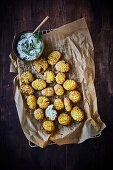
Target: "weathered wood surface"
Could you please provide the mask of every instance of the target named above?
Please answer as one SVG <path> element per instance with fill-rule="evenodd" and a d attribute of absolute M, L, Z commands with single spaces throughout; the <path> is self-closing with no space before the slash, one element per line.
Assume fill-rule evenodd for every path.
<path fill-rule="evenodd" d="M 14 0 L 9 1 L 7 0 L 3 0 L 0 5 L 0 53 L 0 101 L 0 107 L 1 111 L 0 116 L 0 143 L 1 167 L 13 170 L 37 169 L 61 170 L 88 169 L 92 170 L 103 169 L 105 166 L 109 169 L 113 164 L 113 101 L 113 21 L 112 2 L 107 1 L 89 0 L 70 0 L 45 0 Z M 56 145 L 49 146 L 44 149 L 38 148 L 30 148 L 28 142 L 23 133 L 20 125 L 14 101 L 13 96 L 13 79 L 16 74 L 9 72 L 10 60 L 8 56 L 12 48 L 13 37 L 15 33 L 25 30 L 34 30 L 37 26 L 47 15 L 51 18 L 43 25 L 43 29 L 55 28 L 83 17 L 85 18 L 89 28 L 94 45 L 95 51 L 95 66 L 96 70 L 95 77 L 95 84 L 98 101 L 98 108 L 101 118 L 108 127 L 102 132 L 102 135 L 98 138 L 88 140 L 81 144 L 64 145 L 60 147 Z"/>

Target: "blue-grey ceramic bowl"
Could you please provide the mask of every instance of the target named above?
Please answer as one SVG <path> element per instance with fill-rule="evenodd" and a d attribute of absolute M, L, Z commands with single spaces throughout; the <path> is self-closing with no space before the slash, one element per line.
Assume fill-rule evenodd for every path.
<path fill-rule="evenodd" d="M 25 61 L 33 61 L 37 59 L 42 55 L 44 48 L 44 44 L 42 39 L 41 37 L 42 46 L 42 50 L 40 54 L 41 55 L 39 55 L 34 59 L 28 60 L 20 58 L 20 56 L 17 50 L 17 44 L 19 39 L 22 34 L 27 33 L 32 33 L 32 31 L 25 31 L 15 34 L 13 41 L 12 46 L 13 51 L 17 58 L 18 58 Z"/>

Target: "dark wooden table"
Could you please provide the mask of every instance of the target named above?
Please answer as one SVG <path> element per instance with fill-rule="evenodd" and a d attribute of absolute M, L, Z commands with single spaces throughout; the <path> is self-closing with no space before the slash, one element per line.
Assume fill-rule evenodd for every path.
<path fill-rule="evenodd" d="M 0 4 L 0 52 L 0 72 L 1 76 L 0 87 L 0 103 L 1 107 L 0 120 L 0 157 L 1 162 L 0 166 L 4 169 L 19 170 L 39 169 L 60 170 L 75 170 L 73 169 L 86 170 L 102 170 L 106 166 L 108 170 L 113 164 L 113 20 L 112 5 L 109 1 L 89 0 L 85 1 L 81 0 L 45 0 L 47 1 L 41 0 L 3 0 Z M 80 144 L 75 144 L 59 146 L 55 145 L 49 146 L 44 149 L 38 148 L 31 148 L 28 143 L 27 139 L 24 135 L 20 125 L 13 97 L 13 80 L 16 74 L 9 72 L 10 60 L 8 56 L 12 49 L 12 44 L 14 33 L 26 30 L 33 30 L 48 14 L 51 18 L 44 24 L 42 29 L 56 28 L 65 24 L 71 22 L 85 16 L 85 18 L 89 28 L 94 45 L 95 51 L 95 65 L 96 69 L 95 80 L 95 86 L 98 99 L 98 108 L 101 119 L 106 123 L 107 127 L 99 138 L 90 139 Z"/>

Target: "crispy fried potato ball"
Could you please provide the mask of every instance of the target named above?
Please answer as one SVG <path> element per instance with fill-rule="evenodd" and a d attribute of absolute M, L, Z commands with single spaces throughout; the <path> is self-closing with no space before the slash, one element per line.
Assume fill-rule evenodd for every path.
<path fill-rule="evenodd" d="M 55 126 L 54 122 L 50 121 L 51 120 L 47 120 L 43 122 L 42 127 L 43 127 L 45 131 L 49 132 L 53 132 L 55 130 Z"/>
<path fill-rule="evenodd" d="M 46 96 L 50 96 L 49 97 L 54 95 L 54 91 L 53 87 L 48 87 L 42 90 L 42 95 Z"/>
<path fill-rule="evenodd" d="M 63 84 L 65 80 L 66 77 L 64 73 L 60 72 L 56 75 L 56 82 L 59 84 Z"/>
<path fill-rule="evenodd" d="M 45 88 L 46 86 L 46 82 L 44 80 L 40 79 L 37 79 L 32 82 L 32 87 L 36 90 L 41 90 Z"/>
<path fill-rule="evenodd" d="M 52 103 L 51 105 L 48 106 L 45 112 L 46 117 L 50 120 L 55 121 L 57 117 L 57 112 L 54 108 Z"/>
<path fill-rule="evenodd" d="M 54 103 L 54 107 L 56 110 L 60 110 L 64 109 L 64 103 L 62 99 L 58 98 L 56 99 L 55 99 Z"/>
<path fill-rule="evenodd" d="M 84 118 L 84 112 L 77 106 L 73 107 L 73 109 L 71 111 L 71 115 L 74 120 L 78 121 L 82 121 Z"/>
<path fill-rule="evenodd" d="M 23 83 L 28 84 L 34 80 L 34 77 L 30 71 L 25 71 L 27 72 L 23 72 L 20 78 L 20 81 Z"/>
<path fill-rule="evenodd" d="M 55 81 L 55 76 L 54 72 L 50 71 L 46 71 L 45 73 L 44 71 L 44 78 L 43 76 L 44 80 L 48 83 L 51 83 Z"/>
<path fill-rule="evenodd" d="M 73 80 L 66 80 L 63 85 L 64 89 L 67 90 L 72 90 L 76 89 L 77 85 L 77 83 Z"/>
<path fill-rule="evenodd" d="M 27 99 L 27 103 L 30 109 L 36 109 L 37 100 L 35 96 L 33 95 L 29 95 Z"/>
<path fill-rule="evenodd" d="M 34 89 L 29 85 L 22 85 L 21 88 L 21 93 L 25 95 L 32 95 L 34 93 Z"/>
<path fill-rule="evenodd" d="M 49 99 L 48 98 L 44 96 L 40 96 L 37 101 L 37 105 L 38 104 L 40 108 L 45 109 L 49 106 Z"/>
<path fill-rule="evenodd" d="M 58 84 L 57 83 L 54 87 L 55 93 L 60 96 L 61 95 L 65 94 L 64 93 L 64 90 L 62 86 Z"/>
<path fill-rule="evenodd" d="M 71 119 L 70 115 L 69 115 L 65 113 L 61 113 L 58 117 L 58 122 L 62 125 L 68 125 L 70 123 Z"/>
<path fill-rule="evenodd" d="M 44 72 L 48 67 L 48 63 L 45 58 L 41 58 L 43 57 L 40 58 L 37 60 L 33 62 L 34 69 L 40 73 L 43 74 Z"/>
<path fill-rule="evenodd" d="M 34 111 L 34 115 L 35 119 L 40 120 L 42 120 L 44 117 L 44 113 L 42 109 L 40 108 L 39 108 Z"/>
<path fill-rule="evenodd" d="M 70 91 L 69 95 L 69 99 L 72 100 L 73 103 L 76 103 L 80 101 L 81 100 L 81 96 L 80 92 L 79 92 L 75 90 L 71 91 Z"/>
<path fill-rule="evenodd" d="M 58 62 L 55 66 L 56 70 L 60 72 L 68 72 L 70 67 L 69 68 L 69 64 L 67 62 L 66 64 L 64 60 L 62 60 Z"/>
<path fill-rule="evenodd" d="M 51 65 L 55 65 L 59 60 L 61 56 L 61 53 L 57 51 L 53 51 L 53 52 L 49 54 L 48 59 L 48 63 Z"/>
<path fill-rule="evenodd" d="M 71 111 L 72 109 L 72 104 L 69 98 L 67 97 L 64 98 L 64 103 L 66 111 Z"/>

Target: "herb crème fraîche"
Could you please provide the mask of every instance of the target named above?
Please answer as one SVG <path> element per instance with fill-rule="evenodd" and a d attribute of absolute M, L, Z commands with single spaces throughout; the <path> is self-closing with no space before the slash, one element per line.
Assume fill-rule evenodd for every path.
<path fill-rule="evenodd" d="M 23 34 L 19 37 L 16 48 L 20 59 L 22 59 L 27 61 L 31 61 L 36 59 L 39 58 L 43 51 L 43 46 L 44 48 L 43 41 L 41 39 L 40 35 L 40 31 L 37 31 L 39 32 L 35 34 L 31 33 L 21 33 Z"/>
<path fill-rule="evenodd" d="M 64 60 L 60 60 L 61 56 L 61 53 L 57 51 L 54 51 L 49 54 L 47 61 L 46 59 L 42 57 L 33 62 L 34 69 L 38 72 L 42 74 L 43 74 L 43 79 L 35 79 L 33 75 L 30 71 L 23 72 L 20 78 L 21 83 L 22 81 L 21 92 L 22 94 L 27 96 L 27 102 L 29 109 L 35 110 L 34 111 L 34 116 L 37 121 L 42 121 L 42 126 L 44 130 L 50 133 L 54 131 L 55 129 L 55 121 L 58 121 L 58 123 L 65 126 L 69 124 L 70 123 L 72 119 L 79 122 L 83 120 L 84 118 L 84 113 L 82 109 L 77 106 L 72 107 L 74 106 L 72 104 L 79 102 L 81 99 L 81 95 L 79 91 L 75 89 L 77 89 L 77 81 L 73 80 L 66 79 L 66 77 L 65 73 L 69 71 L 70 67 L 68 63 L 67 64 Z M 55 66 L 55 68 L 58 72 L 57 75 L 52 71 L 48 69 L 49 65 Z M 36 99 L 35 92 L 36 91 L 41 91 L 42 95 L 37 98 Z M 59 97 L 64 95 L 65 91 L 69 91 L 69 96 L 65 97 L 62 99 Z M 51 103 L 49 97 L 58 95 L 57 96 L 54 101 L 55 102 Z M 49 85 L 53 83 L 56 82 L 56 84 L 50 87 Z"/>

